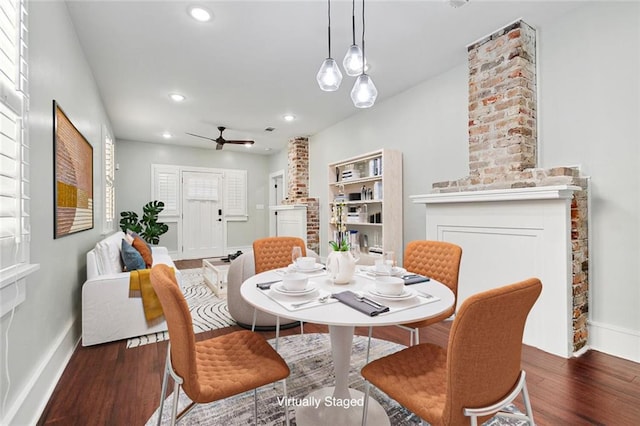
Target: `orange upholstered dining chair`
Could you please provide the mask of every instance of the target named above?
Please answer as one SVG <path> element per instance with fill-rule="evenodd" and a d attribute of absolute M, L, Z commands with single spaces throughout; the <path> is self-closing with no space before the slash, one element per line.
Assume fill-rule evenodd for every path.
<path fill-rule="evenodd" d="M 301 253 L 303 257 L 307 255 L 306 246 L 303 239 L 297 237 L 281 236 L 276 237 L 269 237 L 258 239 L 253 242 L 253 247 L 255 270 L 256 274 L 270 270 L 286 267 L 292 263 L 292 251 L 293 247 L 301 247 Z M 276 350 L 278 349 L 280 322 L 280 318 L 276 317 L 276 333 L 275 344 Z M 257 312 L 254 307 L 254 315 L 252 329 L 255 327 Z M 300 321 L 301 333 L 303 333 L 303 323 Z"/>
<path fill-rule="evenodd" d="M 302 256 L 306 256 L 306 247 L 304 242 L 301 238 L 293 237 L 282 236 L 278 237 L 270 237 L 254 240 L 253 245 L 255 268 L 255 274 L 270 270 L 285 267 L 292 263 L 292 249 L 296 246 L 301 248 Z"/>
<path fill-rule="evenodd" d="M 454 303 L 452 307 L 438 316 L 417 322 L 401 325 L 406 328 L 412 332 L 410 344 L 419 344 L 419 329 L 446 319 L 455 313 L 457 300 L 459 272 L 462 253 L 462 248 L 454 244 L 442 241 L 418 240 L 407 243 L 405 248 L 403 266 L 407 271 L 429 277 L 447 286 L 454 293 Z"/>
<path fill-rule="evenodd" d="M 256 388 L 280 380 L 284 382 L 284 395 L 286 399 L 286 379 L 291 373 L 286 363 L 263 337 L 253 332 L 244 330 L 197 342 L 193 331 L 192 318 L 186 301 L 176 281 L 174 272 L 170 267 L 161 264 L 153 267 L 151 273 L 151 282 L 161 304 L 168 325 L 169 341 L 158 416 L 158 426 L 161 422 L 169 375 L 173 378 L 174 383 L 171 425 L 175 424 L 198 403 L 209 403 L 251 390 L 254 390 L 254 416 L 257 424 L 257 407 Z M 177 408 L 180 387 L 192 402 L 178 415 Z M 285 418 L 288 426 L 289 422 L 288 413 L 285 408 Z"/>
<path fill-rule="evenodd" d="M 534 425 L 533 416 L 525 379 L 525 373 L 521 368 L 522 339 L 527 316 L 542 291 L 542 283 L 535 278 L 487 291 L 471 296 L 464 301 L 451 327 L 447 349 L 431 344 L 417 344 L 367 364 L 360 373 L 367 380 L 362 424 L 366 424 L 367 398 L 371 383 L 402 405 L 434 426 L 460 425 L 469 423 L 474 426 L 490 418 L 497 413 L 501 416 L 523 419 Z M 502 413 L 502 409 L 514 401 L 521 392 L 526 414 Z"/>

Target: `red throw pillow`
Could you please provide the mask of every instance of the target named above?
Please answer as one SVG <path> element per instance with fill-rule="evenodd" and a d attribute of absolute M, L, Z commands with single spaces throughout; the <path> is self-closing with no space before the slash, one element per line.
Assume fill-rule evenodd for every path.
<path fill-rule="evenodd" d="M 133 246 L 141 255 L 144 261 L 147 268 L 151 268 L 153 263 L 152 254 L 150 249 L 144 240 L 137 236 L 135 236 L 133 242 Z"/>

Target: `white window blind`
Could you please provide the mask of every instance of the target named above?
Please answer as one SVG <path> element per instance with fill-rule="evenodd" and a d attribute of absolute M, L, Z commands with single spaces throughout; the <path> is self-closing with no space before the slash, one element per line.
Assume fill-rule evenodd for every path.
<path fill-rule="evenodd" d="M 104 186 L 105 190 L 104 219 L 103 231 L 105 234 L 114 230 L 115 220 L 115 145 L 109 132 L 105 126 L 103 131 L 104 137 Z"/>
<path fill-rule="evenodd" d="M 246 219 L 248 215 L 247 202 L 247 170 L 225 170 L 224 175 L 224 201 L 225 207 L 224 212 L 226 217 L 231 218 L 235 217 L 238 218 Z"/>
<path fill-rule="evenodd" d="M 177 166 L 163 165 L 152 165 L 152 199 L 164 202 L 165 206 L 161 216 L 175 216 L 179 215 L 179 206 L 180 189 L 179 184 L 180 168 Z"/>
<path fill-rule="evenodd" d="M 0 5 L 0 271 L 4 277 L 15 267 L 29 262 L 29 235 L 30 231 L 29 220 L 29 150 L 26 119 L 28 110 L 27 63 L 27 29 L 26 25 L 27 11 L 23 0 L 1 0 Z"/>
<path fill-rule="evenodd" d="M 186 198 L 193 200 L 201 200 L 218 201 L 218 193 L 219 189 L 218 184 L 218 179 L 214 179 L 210 176 L 205 175 L 202 177 L 188 177 L 185 186 L 187 190 Z"/>

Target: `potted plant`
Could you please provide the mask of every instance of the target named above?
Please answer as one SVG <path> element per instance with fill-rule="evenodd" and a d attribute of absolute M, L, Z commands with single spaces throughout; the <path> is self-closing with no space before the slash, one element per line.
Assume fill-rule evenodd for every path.
<path fill-rule="evenodd" d="M 328 242 L 332 249 L 327 258 L 327 270 L 334 283 L 339 284 L 346 284 L 350 282 L 355 272 L 356 261 L 350 252 L 349 233 L 346 227 L 346 205 L 341 202 L 333 204 L 331 223 L 335 225 L 337 230 L 336 235 L 336 240 Z"/>
<path fill-rule="evenodd" d="M 147 243 L 157 245 L 159 242 L 159 237 L 168 231 L 168 225 L 158 221 L 158 217 L 164 208 L 164 202 L 156 200 L 149 202 L 143 206 L 143 215 L 141 219 L 134 211 L 125 211 L 120 213 L 121 218 L 119 223 L 123 232 L 130 230 L 139 234 Z"/>

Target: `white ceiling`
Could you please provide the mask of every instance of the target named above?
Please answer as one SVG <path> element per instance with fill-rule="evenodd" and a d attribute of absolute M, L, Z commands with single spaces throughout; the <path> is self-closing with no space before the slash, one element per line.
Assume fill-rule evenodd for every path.
<path fill-rule="evenodd" d="M 251 152 L 266 154 L 282 148 L 291 137 L 310 136 L 354 114 L 367 111 L 353 107 L 349 94 L 355 78 L 346 75 L 338 92 L 321 92 L 315 80 L 318 68 L 327 55 L 327 1 L 301 1 L 111 1 L 77 0 L 67 2 L 72 20 L 98 86 L 117 139 L 215 148 L 215 143 L 184 134 L 188 132 L 216 138 L 218 125 L 229 127 L 224 136 L 228 139 L 254 139 L 256 143 Z M 460 8 L 453 8 L 444 0 L 418 1 L 366 1 L 366 52 L 371 75 L 379 91 L 379 102 L 466 61 L 466 45 L 521 17 L 531 25 L 542 26 L 581 4 L 576 1 L 500 1 L 474 0 Z M 351 0 L 332 0 L 332 56 L 340 63 L 351 41 Z M 187 13 L 187 6 L 201 3 L 214 13 L 214 19 L 207 23 L 195 22 Z M 356 0 L 357 40 L 361 30 L 361 0 Z M 168 98 L 170 92 L 185 94 L 187 100 L 178 104 Z M 298 119 L 289 123 L 282 119 L 284 113 L 294 113 Z M 225 145 L 225 150 L 247 150 L 241 146 Z M 167 141 L 161 136 L 165 130 L 175 136 Z M 263 130 L 270 126 L 276 128 L 271 134 Z"/>

